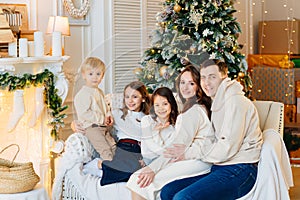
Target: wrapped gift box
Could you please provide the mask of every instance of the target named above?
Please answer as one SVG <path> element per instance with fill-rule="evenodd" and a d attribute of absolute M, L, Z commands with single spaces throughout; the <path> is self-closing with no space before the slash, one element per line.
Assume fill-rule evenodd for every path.
<path fill-rule="evenodd" d="M 296 146 L 294 149 L 289 151 L 289 153 L 291 160 L 291 164 L 300 164 L 300 148 L 296 149 Z M 293 137 L 292 141 L 289 141 L 293 144 L 294 143 L 293 147 L 294 146 L 296 141 L 296 143 L 298 142 L 300 138 L 300 134 L 299 129 L 297 130 L 293 129 L 295 130 L 293 130 L 289 133 L 287 134 L 291 134 Z"/>
<path fill-rule="evenodd" d="M 298 98 L 300 98 L 300 85 L 300 81 L 296 81 L 295 84 L 296 88 L 295 89 L 297 100 L 297 106 L 299 104 L 300 106 L 300 99 L 298 101 Z M 300 112 L 300 107 L 299 109 L 299 114 Z"/>
<path fill-rule="evenodd" d="M 263 54 L 285 54 L 289 53 L 289 49 L 291 54 L 300 54 L 300 20 L 283 20 L 279 21 L 267 21 L 259 22 L 258 44 L 259 52 Z M 289 37 L 290 39 L 292 41 L 289 41 Z"/>
<path fill-rule="evenodd" d="M 285 69 L 281 68 L 265 66 L 257 66 L 252 69 L 252 79 L 253 83 L 252 94 L 253 98 L 260 100 L 269 100 L 273 101 L 282 102 L 285 104 L 291 104 L 295 105 L 296 103 L 295 81 L 299 80 L 300 74 L 300 69 L 298 68 Z"/>
<path fill-rule="evenodd" d="M 297 111 L 296 105 L 285 105 L 284 108 L 284 122 L 287 123 L 295 123 L 297 120 L 297 116 L 296 111 L 297 113 L 296 109 Z"/>
<path fill-rule="evenodd" d="M 299 58 L 292 59 L 293 62 L 296 68 L 300 68 L 300 58 Z"/>
<path fill-rule="evenodd" d="M 249 69 L 250 71 L 253 67 L 257 66 L 266 65 L 272 67 L 280 67 L 280 63 L 282 63 L 286 58 L 287 57 L 288 59 L 293 61 L 294 65 L 297 60 L 300 60 L 300 56 L 298 55 L 279 54 L 249 54 L 247 58 L 247 61 Z M 285 67 L 286 67 L 286 65 L 282 66 Z"/>

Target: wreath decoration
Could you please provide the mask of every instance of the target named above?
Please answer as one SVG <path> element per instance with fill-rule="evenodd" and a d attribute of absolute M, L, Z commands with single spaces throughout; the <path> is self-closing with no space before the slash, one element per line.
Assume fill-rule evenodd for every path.
<path fill-rule="evenodd" d="M 71 16 L 75 18 L 82 18 L 87 15 L 87 11 L 88 12 L 90 7 L 90 3 L 89 0 L 83 0 L 82 4 L 80 8 L 76 8 L 72 0 L 63 0 L 64 5 L 67 11 L 70 15 Z"/>
<path fill-rule="evenodd" d="M 21 76 L 11 75 L 7 72 L 0 75 L 0 81 L 1 89 L 6 89 L 9 91 L 14 91 L 18 89 L 23 89 L 27 87 L 33 86 L 37 87 L 38 86 L 44 86 L 44 102 L 47 106 L 48 110 L 48 114 L 51 118 L 48 124 L 52 128 L 50 133 L 52 137 L 56 140 L 58 139 L 58 132 L 61 127 L 64 127 L 64 119 L 68 116 L 62 112 L 68 108 L 68 106 L 62 106 L 62 99 L 58 96 L 57 91 L 54 84 L 54 74 L 47 69 L 45 69 L 44 72 L 39 73 L 35 75 L 26 73 Z"/>

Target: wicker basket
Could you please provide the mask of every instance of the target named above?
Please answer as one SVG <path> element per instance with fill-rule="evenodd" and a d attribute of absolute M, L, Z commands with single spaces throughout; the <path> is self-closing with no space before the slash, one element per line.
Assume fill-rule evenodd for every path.
<path fill-rule="evenodd" d="M 11 144 L 3 149 L 0 153 L 0 155 L 3 151 L 12 146 L 17 146 L 18 150 L 14 157 L 11 161 L 0 158 L 0 193 L 7 194 L 23 192 L 25 192 L 33 189 L 40 180 L 39 176 L 34 171 L 32 162 L 23 163 L 19 163 L 15 162 L 14 161 L 16 157 L 19 152 L 19 146 L 16 144 Z"/>

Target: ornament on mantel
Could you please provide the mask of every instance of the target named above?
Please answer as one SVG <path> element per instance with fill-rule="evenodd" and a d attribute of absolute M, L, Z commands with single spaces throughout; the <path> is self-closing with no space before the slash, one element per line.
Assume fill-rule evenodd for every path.
<path fill-rule="evenodd" d="M 80 8 L 76 8 L 73 2 L 73 0 L 63 0 L 64 5 L 67 11 L 70 15 L 71 16 L 75 18 L 82 18 L 86 16 L 89 10 L 90 6 L 90 1 L 88 0 L 83 0 Z"/>

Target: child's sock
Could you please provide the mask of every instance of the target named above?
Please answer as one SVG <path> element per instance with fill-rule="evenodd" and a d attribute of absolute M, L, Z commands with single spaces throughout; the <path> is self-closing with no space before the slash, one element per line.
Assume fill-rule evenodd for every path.
<path fill-rule="evenodd" d="M 83 166 L 83 173 L 86 174 L 90 174 L 95 176 L 102 177 L 102 170 L 98 168 L 98 161 L 102 159 L 100 158 L 95 158 L 95 159 L 87 163 Z"/>

